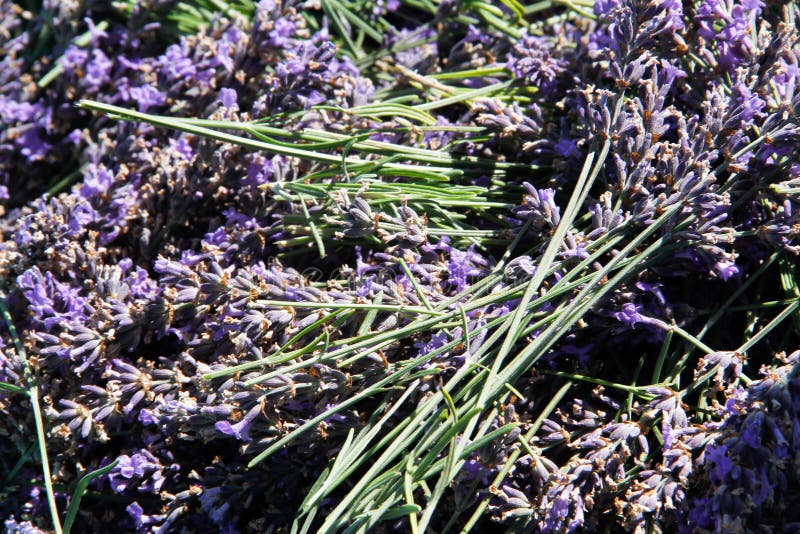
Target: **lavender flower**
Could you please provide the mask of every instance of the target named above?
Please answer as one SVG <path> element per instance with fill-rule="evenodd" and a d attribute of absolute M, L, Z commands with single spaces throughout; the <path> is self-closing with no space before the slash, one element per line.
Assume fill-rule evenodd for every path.
<path fill-rule="evenodd" d="M 508 67 L 517 78 L 523 79 L 537 88 L 546 95 L 554 92 L 558 77 L 565 69 L 565 61 L 550 56 L 552 49 L 545 38 L 537 37 L 525 34 L 514 46 L 509 55 Z"/>
<path fill-rule="evenodd" d="M 554 202 L 555 191 L 552 189 L 546 189 L 538 190 L 526 181 L 523 185 L 527 193 L 523 197 L 523 201 L 522 205 L 514 209 L 514 214 L 518 217 L 532 220 L 533 227 L 541 230 L 546 227 L 552 229 L 556 227 L 560 221 L 560 207 Z"/>
<path fill-rule="evenodd" d="M 37 387 L 59 514 L 83 475 L 119 459 L 113 470 L 93 482 L 92 491 L 116 494 L 115 500 L 83 499 L 73 530 L 98 530 L 111 521 L 132 532 L 226 530 L 407 530 L 408 513 L 381 526 L 377 521 L 412 498 L 427 511 L 416 516 L 420 531 L 461 528 L 475 509 L 475 531 L 797 531 L 797 358 L 794 343 L 798 239 L 798 45 L 794 11 L 753 1 L 597 0 L 592 19 L 535 4 L 524 18 L 510 6 L 442 1 L 434 14 L 409 4 L 376 0 L 331 11 L 291 0 L 262 0 L 202 18 L 181 3 L 157 1 L 110 11 L 77 3 L 45 3 L 40 13 L 0 1 L 0 288 L 9 316 L 0 330 L 0 436 L 0 471 L 10 473 L 0 505 L 7 531 L 37 532 L 52 528 L 42 473 L 19 458 L 37 434 L 27 389 Z M 170 118 L 121 123 L 74 106 L 85 98 Z M 217 126 L 244 145 L 204 138 L 194 124 Z M 282 155 L 252 149 L 254 138 Z"/>
<path fill-rule="evenodd" d="M 158 493 L 164 483 L 163 468 L 157 458 L 145 450 L 143 450 L 130 456 L 122 455 L 118 458 L 119 462 L 109 474 L 108 478 L 111 489 L 115 492 L 122 494 L 127 492 L 129 488 L 134 489 L 139 492 L 152 493 Z"/>
<path fill-rule="evenodd" d="M 698 34 L 709 45 L 717 45 L 719 52 L 719 63 L 722 68 L 731 71 L 736 67 L 748 61 L 754 52 L 755 43 L 751 40 L 752 30 L 756 19 L 763 7 L 763 3 L 757 0 L 751 0 L 743 2 L 724 1 L 708 1 L 701 4 L 697 12 Z"/>

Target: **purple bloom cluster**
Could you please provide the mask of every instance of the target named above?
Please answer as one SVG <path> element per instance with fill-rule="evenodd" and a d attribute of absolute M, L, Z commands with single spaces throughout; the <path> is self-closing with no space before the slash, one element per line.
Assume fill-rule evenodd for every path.
<path fill-rule="evenodd" d="M 332 34 L 342 22 L 304 2 L 261 0 L 250 18 L 218 13 L 195 35 L 177 36 L 140 6 L 127 14 L 47 1 L 40 15 L 27 13 L 10 1 L 0 0 L 0 286 L 41 393 L 58 505 L 65 509 L 78 480 L 88 472 L 118 462 L 90 488 L 111 500 L 83 499 L 78 525 L 87 532 L 110 523 L 137 532 L 205 531 L 256 532 L 287 530 L 312 486 L 351 433 L 365 428 L 376 414 L 377 396 L 349 402 L 416 358 L 415 388 L 389 421 L 396 425 L 459 373 L 488 367 L 478 359 L 495 348 L 489 337 L 518 308 L 531 278 L 543 278 L 514 350 L 538 336 L 600 271 L 598 286 L 609 289 L 511 385 L 488 428 L 517 427 L 468 453 L 432 522 L 438 531 L 483 509 L 478 525 L 541 532 L 599 530 L 719 532 L 799 529 L 800 387 L 796 324 L 773 331 L 743 355 L 735 350 L 778 314 L 772 304 L 755 317 L 758 299 L 727 302 L 755 287 L 775 303 L 795 303 L 797 284 L 789 283 L 800 248 L 800 46 L 796 8 L 752 1 L 597 0 L 591 21 L 559 6 L 545 10 L 554 23 L 511 34 L 446 0 L 431 14 L 398 0 L 370 2 L 363 18 L 395 27 L 366 57 L 349 57 Z M 288 133 L 350 136 L 376 150 L 369 172 L 345 164 L 356 144 L 316 144 L 343 161 L 333 172 L 318 162 L 89 114 L 73 105 L 81 98 L 177 117 L 278 125 Z M 36 434 L 27 399 L 0 388 L 0 473 L 17 472 L 0 490 L 0 512 L 7 532 L 41 532 L 50 521 L 35 460 L 18 461 Z M 455 165 L 447 187 L 386 171 L 390 142 Z M 437 115 L 423 129 L 403 118 L 358 112 L 389 94 L 410 103 L 429 90 Z M 24 385 L 26 378 L 9 328 L 0 327 L 0 382 Z M 311 420 L 320 422 L 253 468 L 247 462 Z M 459 320 L 409 331 L 395 340 L 384 335 L 452 311 Z M 44 24 L 64 35 L 30 55 Z M 550 265 L 540 274 L 540 258 L 554 236 L 561 236 Z M 538 417 L 569 378 L 574 385 L 543 418 Z M 602 271 L 624 254 L 641 254 L 641 262 Z M 61 71 L 47 86 L 36 85 L 54 66 Z M 388 387 L 379 391 L 394 402 L 401 394 Z M 725 328 L 708 319 L 719 309 Z"/>

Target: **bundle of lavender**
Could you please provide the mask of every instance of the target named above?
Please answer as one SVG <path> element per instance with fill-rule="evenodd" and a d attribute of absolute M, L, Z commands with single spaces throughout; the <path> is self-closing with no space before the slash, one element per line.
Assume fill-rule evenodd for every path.
<path fill-rule="evenodd" d="M 0 1 L 0 512 L 7 532 L 85 532 L 116 528 L 140 532 L 616 532 L 789 532 L 800 530 L 800 293 L 797 256 L 800 251 L 800 9 L 792 2 L 635 0 L 481 0 L 161 1 L 108 3 Z"/>

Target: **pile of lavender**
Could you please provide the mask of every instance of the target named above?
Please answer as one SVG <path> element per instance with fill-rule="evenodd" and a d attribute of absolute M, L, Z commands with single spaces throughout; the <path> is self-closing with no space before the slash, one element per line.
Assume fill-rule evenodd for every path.
<path fill-rule="evenodd" d="M 7 533 L 120 531 L 135 532 L 798 532 L 800 528 L 800 7 L 772 0 L 339 0 L 55 1 L 0 0 L 0 518 Z"/>

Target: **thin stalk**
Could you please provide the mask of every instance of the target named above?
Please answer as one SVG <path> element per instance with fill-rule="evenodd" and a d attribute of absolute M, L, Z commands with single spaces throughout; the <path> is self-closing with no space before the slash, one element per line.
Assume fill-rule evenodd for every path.
<path fill-rule="evenodd" d="M 300 148 L 278 145 L 234 135 L 204 127 L 195 126 L 184 120 L 143 113 L 120 107 L 88 100 L 81 100 L 77 105 L 82 108 L 102 112 L 116 119 L 145 122 L 154 125 L 205 137 L 219 141 L 231 143 L 246 147 L 292 157 L 334 165 L 338 168 L 343 162 L 349 166 L 362 171 L 367 168 L 372 169 L 377 169 L 379 173 L 390 173 L 394 172 L 411 176 L 425 176 L 435 173 L 439 173 L 443 176 L 453 175 L 455 171 L 451 167 L 420 166 L 398 163 L 387 160 L 367 160 L 352 156 L 343 158 L 337 155 L 311 151 Z"/>
<path fill-rule="evenodd" d="M 604 386 L 626 392 L 632 394 L 637 395 L 641 394 L 643 387 L 634 386 L 618 383 L 577 373 L 572 373 L 543 369 L 539 371 L 542 374 L 560 377 L 569 379 L 573 381 L 580 381 Z"/>
<path fill-rule="evenodd" d="M 16 356 L 22 367 L 28 396 L 32 406 L 38 446 L 48 506 L 52 520 L 54 530 L 56 534 L 62 534 L 62 528 L 55 498 L 46 445 L 46 438 L 44 428 L 44 420 L 41 410 L 38 387 L 28 362 L 28 358 L 23 344 L 17 332 L 10 314 L 5 304 L 5 295 L 0 292 L 0 310 L 16 349 Z"/>
<path fill-rule="evenodd" d="M 471 100 L 489 95 L 495 92 L 509 87 L 511 82 L 507 81 L 493 84 L 478 89 L 472 90 L 439 100 L 425 103 L 414 106 L 416 109 L 427 111 L 444 107 L 453 104 L 466 102 Z"/>
<path fill-rule="evenodd" d="M 717 322 L 729 311 L 731 304 L 741 297 L 747 289 L 767 271 L 770 267 L 779 257 L 779 253 L 775 252 L 746 280 L 734 291 L 717 311 L 709 319 L 695 337 L 701 341 L 704 337 Z M 692 348 L 685 350 L 665 379 L 666 383 L 675 383 L 678 377 L 681 373 L 692 352 Z"/>
<path fill-rule="evenodd" d="M 664 363 L 666 359 L 674 332 L 675 331 L 669 330 L 666 334 L 654 368 L 651 380 L 652 383 L 656 384 L 660 383 L 661 374 L 662 372 Z"/>
<path fill-rule="evenodd" d="M 461 80 L 475 78 L 482 78 L 508 74 L 508 70 L 505 66 L 499 67 L 487 67 L 458 71 L 454 71 L 430 74 L 428 77 L 436 80 Z"/>
<path fill-rule="evenodd" d="M 95 479 L 108 473 L 116 467 L 119 462 L 118 458 L 108 465 L 87 474 L 81 478 L 74 492 L 65 517 L 63 534 L 69 534 L 76 518 L 80 503 L 87 489 L 90 482 Z"/>
<path fill-rule="evenodd" d="M 337 302 L 284 301 L 272 300 L 264 300 L 258 299 L 260 305 L 287 308 L 334 309 L 357 310 L 376 310 L 405 313 L 411 313 L 436 316 L 440 316 L 444 315 L 442 312 L 418 306 L 396 305 L 384 305 L 371 303 Z"/>
<path fill-rule="evenodd" d="M 800 309 L 800 300 L 797 300 L 787 307 L 771 321 L 766 325 L 756 334 L 739 347 L 736 351 L 741 354 L 744 354 L 773 330 L 782 322 L 787 318 L 791 316 L 796 310 Z"/>

